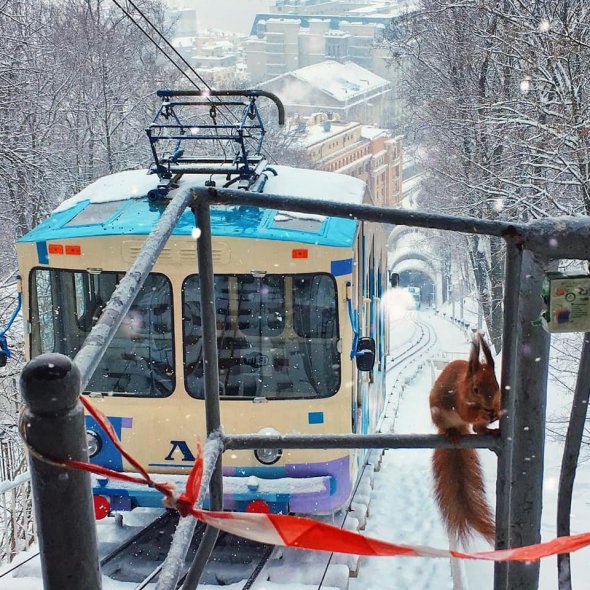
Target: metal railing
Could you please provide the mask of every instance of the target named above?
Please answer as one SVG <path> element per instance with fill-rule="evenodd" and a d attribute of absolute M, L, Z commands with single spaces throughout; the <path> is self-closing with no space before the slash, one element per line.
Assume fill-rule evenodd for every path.
<path fill-rule="evenodd" d="M 26 366 L 21 379 L 23 395 L 28 405 L 27 436 L 42 446 L 44 440 L 34 432 L 44 420 L 59 422 L 54 413 L 49 419 L 41 404 L 40 388 L 56 385 L 55 380 L 71 380 L 78 365 L 81 375 L 80 384 L 68 384 L 68 403 L 58 408 L 65 414 L 82 411 L 70 406 L 71 387 L 84 388 L 176 223 L 187 206 L 192 207 L 196 225 L 201 231 L 197 250 L 201 287 L 201 304 L 204 335 L 205 399 L 207 434 L 214 436 L 221 432 L 218 378 L 218 362 L 213 281 L 210 206 L 216 204 L 236 204 L 349 218 L 373 222 L 427 228 L 501 237 L 506 243 L 504 322 L 501 383 L 503 412 L 500 438 L 474 435 L 464 437 L 458 447 L 491 448 L 498 456 L 497 500 L 496 516 L 498 549 L 540 543 L 545 425 L 546 392 L 550 336 L 542 328 L 532 326 L 542 312 L 541 285 L 544 274 L 558 258 L 590 260 L 590 221 L 585 218 L 555 218 L 521 224 L 465 218 L 361 205 L 354 205 L 234 190 L 198 187 L 179 191 L 170 204 L 129 271 L 118 287 L 70 368 L 60 361 L 58 372 L 54 370 L 57 355 L 42 355 Z M 224 449 L 285 448 L 436 448 L 453 446 L 441 435 L 344 435 L 222 436 Z M 71 505 L 59 504 L 60 469 L 49 470 L 32 458 L 32 471 L 41 546 L 45 537 L 52 538 L 51 525 L 65 516 L 60 510 L 65 510 L 71 522 Z M 494 581 L 494 590 L 532 590 L 538 587 L 539 563 L 496 563 Z M 71 571 L 80 560 L 93 564 L 97 557 L 90 554 L 83 559 L 72 560 L 65 546 L 61 568 L 69 567 L 75 585 L 58 585 L 49 578 L 50 555 L 41 556 L 46 590 L 84 587 L 89 590 L 100 587 L 89 568 Z M 210 530 L 201 544 L 183 588 L 194 590 L 216 538 L 216 532 Z M 223 494 L 221 472 L 222 452 L 209 457 L 210 505 L 213 510 L 221 510 Z M 78 523 L 68 540 L 78 548 L 83 536 L 95 534 L 91 514 L 77 512 Z M 572 485 L 575 469 L 568 469 L 561 475 L 564 489 Z M 69 437 L 77 437 L 78 448 L 84 448 L 84 430 L 81 425 L 78 433 L 70 430 Z M 68 440 L 63 449 L 40 447 L 42 452 L 66 452 L 72 443 Z M 583 372 L 581 390 L 588 391 L 588 374 Z M 85 480 L 78 483 L 90 497 L 90 483 Z M 54 486 L 50 494 L 44 492 L 48 478 Z M 46 512 L 52 512 L 52 518 L 42 519 Z M 569 512 L 565 510 L 564 520 L 569 520 Z M 93 543 L 86 543 L 89 552 Z"/>
<path fill-rule="evenodd" d="M 13 479 L 0 482 L 0 563 L 8 563 L 20 552 L 28 549 L 36 540 L 35 522 L 33 518 L 31 483 L 29 471 L 25 471 Z"/>

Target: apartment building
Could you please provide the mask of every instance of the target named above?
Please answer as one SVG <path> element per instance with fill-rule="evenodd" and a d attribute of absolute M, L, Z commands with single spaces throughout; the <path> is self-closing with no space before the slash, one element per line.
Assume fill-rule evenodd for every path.
<path fill-rule="evenodd" d="M 402 179 L 403 169 L 402 136 L 396 136 L 384 129 L 359 123 L 340 120 L 336 114 L 321 112 L 305 117 L 296 117 L 289 122 L 298 131 L 298 142 L 306 148 L 310 158 L 319 169 L 345 174 L 361 179 L 367 182 L 372 203 L 379 206 L 393 207 L 402 205 Z"/>
<path fill-rule="evenodd" d="M 329 60 L 302 68 L 293 70 L 260 84 L 261 88 L 277 94 L 285 106 L 288 116 L 309 115 L 319 111 L 330 112 L 338 116 L 340 120 L 355 121 L 382 126 L 389 126 L 389 108 L 391 103 L 390 96 L 392 89 L 390 82 L 352 62 L 341 62 Z"/>

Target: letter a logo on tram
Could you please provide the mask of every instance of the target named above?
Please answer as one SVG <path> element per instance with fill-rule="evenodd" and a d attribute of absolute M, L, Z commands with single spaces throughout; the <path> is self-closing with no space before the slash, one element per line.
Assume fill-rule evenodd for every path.
<path fill-rule="evenodd" d="M 195 462 L 195 457 L 191 452 L 186 442 L 187 441 L 169 441 L 172 447 L 169 453 L 165 458 L 166 461 L 173 461 L 174 459 L 173 455 L 177 449 L 181 452 L 183 456 L 182 460 L 185 461 Z"/>

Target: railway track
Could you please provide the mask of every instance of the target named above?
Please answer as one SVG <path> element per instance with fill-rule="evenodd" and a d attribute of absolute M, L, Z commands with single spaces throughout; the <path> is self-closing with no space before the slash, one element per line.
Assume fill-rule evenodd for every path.
<path fill-rule="evenodd" d="M 142 590 L 157 580 L 178 522 L 178 513 L 166 511 L 152 522 L 100 558 L 101 574 L 115 581 L 137 584 L 132 590 Z M 205 569 L 201 580 L 203 584 L 223 586 L 244 581 L 243 590 L 249 590 L 274 551 L 273 546 L 252 541 L 221 532 L 212 554 Z M 205 524 L 198 522 L 177 586 L 181 586 L 195 554 L 205 529 Z M 40 555 L 36 552 L 24 561 L 2 573 L 0 579 L 10 574 L 14 577 L 23 577 L 27 575 L 24 568 Z"/>
<path fill-rule="evenodd" d="M 178 521 L 178 513 L 168 511 L 100 561 L 102 574 L 116 581 L 137 583 L 134 590 L 142 590 L 157 579 L 169 549 Z M 201 584 L 224 586 L 244 581 L 244 589 L 250 588 L 273 551 L 273 546 L 252 541 L 226 533 L 220 532 L 216 545 L 201 578 Z M 182 584 L 204 533 L 205 524 L 198 522 L 180 576 L 178 587 Z"/>
<path fill-rule="evenodd" d="M 201 579 L 202 584 L 222 586 L 242 582 L 242 590 L 249 590 L 258 579 L 285 584 L 285 572 L 293 573 L 294 564 L 298 562 L 301 570 L 301 552 L 253 542 L 222 532 Z M 128 583 L 134 583 L 133 590 L 143 590 L 156 581 L 169 548 L 178 520 L 178 514 L 167 511 L 119 545 L 100 556 L 101 573 L 113 580 Z M 388 375 L 395 371 L 391 395 L 385 415 L 393 428 L 403 393 L 404 382 L 418 369 L 418 360 L 437 343 L 436 333 L 429 323 L 416 318 L 410 337 L 393 352 L 394 359 L 388 368 Z M 310 554 L 310 568 L 302 573 L 302 581 L 308 589 L 331 587 L 348 587 L 343 578 L 356 574 L 358 563 L 353 557 L 334 554 Z M 358 530 L 364 528 L 368 507 L 366 499 L 372 485 L 373 472 L 378 470 L 381 453 L 375 452 L 370 454 L 348 510 L 344 510 L 325 521 L 343 528 Z M 202 523 L 198 523 L 184 566 L 179 583 L 180 587 L 196 551 L 205 527 Z M 19 577 L 18 570 L 37 557 L 36 553 L 20 564 L 2 573 L 1 578 L 11 573 Z"/>
<path fill-rule="evenodd" d="M 217 543 L 203 573 L 200 584 L 211 586 L 226 586 L 232 584 L 241 584 L 240 590 L 249 590 L 267 581 L 277 585 L 298 582 L 293 578 L 301 575 L 301 582 L 307 590 L 318 590 L 335 587 L 346 590 L 348 577 L 355 574 L 358 568 L 359 557 L 321 552 L 314 552 L 262 544 L 220 531 Z M 117 581 L 138 583 L 132 590 L 143 590 L 156 580 L 169 547 L 177 520 L 175 512 L 164 515 L 107 557 L 101 568 L 103 574 Z M 357 483 L 353 497 L 347 509 L 328 517 L 319 517 L 318 519 L 342 528 L 357 530 L 363 526 L 367 516 L 367 506 L 362 505 L 371 484 L 376 456 L 371 455 Z M 198 523 L 177 588 L 181 587 L 204 530 L 202 523 Z M 158 565 L 153 570 L 149 570 L 157 561 Z"/>
<path fill-rule="evenodd" d="M 390 381 L 390 393 L 383 421 L 380 428 L 381 432 L 392 432 L 395 426 L 395 422 L 403 396 L 405 386 L 411 381 L 422 366 L 421 362 L 426 354 L 436 346 L 438 339 L 435 329 L 427 322 L 417 318 L 413 320 L 415 328 L 410 338 L 400 347 L 393 351 L 394 358 L 387 370 Z"/>
<path fill-rule="evenodd" d="M 422 352 L 426 352 L 436 344 L 437 338 L 435 331 L 428 323 L 422 320 L 416 319 L 413 320 L 414 328 L 412 335 L 402 346 L 394 350 L 392 354 L 394 357 L 393 361 L 388 368 L 388 372 L 397 369 L 399 373 Z"/>

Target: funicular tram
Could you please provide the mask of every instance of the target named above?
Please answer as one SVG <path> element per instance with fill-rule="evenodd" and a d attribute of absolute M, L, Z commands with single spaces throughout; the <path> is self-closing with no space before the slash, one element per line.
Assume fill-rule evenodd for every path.
<path fill-rule="evenodd" d="M 382 298 L 386 283 L 386 241 L 379 227 L 351 219 L 236 205 L 211 209 L 221 418 L 225 433 L 374 433 L 384 408 L 388 342 Z M 17 247 L 23 286 L 23 315 L 28 329 L 26 348 L 31 357 L 47 352 L 58 352 L 73 357 L 79 350 L 123 276 L 176 191 L 188 186 L 244 188 L 250 191 L 358 204 L 369 201 L 365 182 L 344 175 L 268 164 L 262 148 L 265 129 L 256 104 L 261 95 L 276 102 L 283 123 L 283 107 L 273 95 L 258 91 L 219 91 L 203 97 L 199 91 L 161 91 L 162 104 L 147 131 L 155 163 L 147 170 L 131 170 L 103 177 L 60 205 L 48 219 L 20 240 Z M 181 481 L 194 463 L 197 441 L 205 438 L 203 335 L 196 250 L 199 246 L 193 213 L 185 211 L 84 391 L 109 418 L 125 448 L 152 472 Z M 363 449 L 304 450 L 257 449 L 224 454 L 224 505 L 227 509 L 306 513 L 332 513 L 347 504 L 364 457 Z M 160 505 L 160 494 L 102 478 L 95 480 L 93 493 L 107 499 L 112 510 Z M 87 420 L 89 449 L 94 463 L 125 471 L 131 468 L 90 416 Z M 236 122 L 219 122 L 223 115 L 237 113 Z"/>

